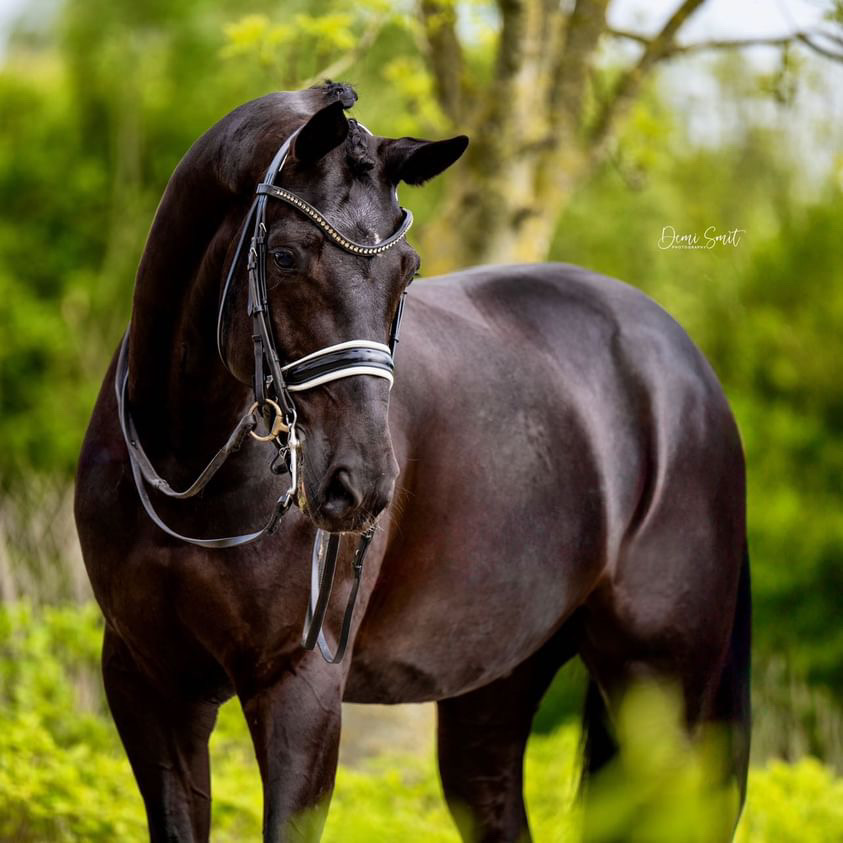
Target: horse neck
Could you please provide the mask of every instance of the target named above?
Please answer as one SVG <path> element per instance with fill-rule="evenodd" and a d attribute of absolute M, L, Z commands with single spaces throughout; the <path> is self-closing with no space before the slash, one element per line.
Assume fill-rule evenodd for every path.
<path fill-rule="evenodd" d="M 155 217 L 137 276 L 129 341 L 129 396 L 135 421 L 147 452 L 160 460 L 170 458 L 186 471 L 199 468 L 222 443 L 242 413 L 249 397 L 248 388 L 233 378 L 220 362 L 216 347 L 216 318 L 223 264 L 234 226 L 227 220 L 233 199 L 211 181 L 176 172 L 167 189 Z"/>
<path fill-rule="evenodd" d="M 250 390 L 231 376 L 217 356 L 216 323 L 223 267 L 226 255 L 253 197 L 254 185 L 279 145 L 292 129 L 337 94 L 328 90 L 312 89 L 304 92 L 272 94 L 238 108 L 196 141 L 172 175 L 155 217 L 137 275 L 129 343 L 129 397 L 139 434 L 151 456 L 183 455 L 183 465 L 194 466 L 221 445 L 248 403 Z"/>

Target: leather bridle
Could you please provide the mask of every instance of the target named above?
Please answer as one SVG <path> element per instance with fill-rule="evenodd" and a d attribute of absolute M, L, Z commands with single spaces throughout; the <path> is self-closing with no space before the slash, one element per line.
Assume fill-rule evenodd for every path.
<path fill-rule="evenodd" d="M 352 254 L 372 259 L 402 242 L 413 221 L 412 214 L 402 207 L 402 223 L 390 237 L 373 245 L 358 243 L 344 236 L 323 214 L 299 196 L 275 184 L 300 129 L 296 130 L 283 142 L 273 158 L 244 221 L 222 291 L 216 327 L 217 349 L 222 362 L 230 370 L 224 348 L 225 314 L 237 269 L 241 262 L 248 234 L 251 230 L 247 261 L 248 287 L 247 312 L 251 322 L 254 354 L 253 401 L 223 446 L 188 488 L 177 492 L 156 471 L 141 445 L 128 404 L 128 329 L 123 338 L 116 367 L 115 384 L 120 425 L 127 446 L 133 479 L 141 502 L 149 518 L 172 538 L 205 548 L 222 549 L 251 543 L 274 531 L 279 521 L 296 500 L 300 444 L 296 429 L 297 414 L 292 394 L 343 378 L 362 375 L 381 377 L 393 383 L 394 359 L 405 301 L 402 294 L 390 331 L 389 344 L 363 339 L 341 342 L 313 352 L 286 364 L 282 364 L 272 329 L 266 279 L 267 247 L 266 205 L 270 197 L 286 203 L 315 224 L 332 244 Z M 174 499 L 186 499 L 201 492 L 231 454 L 239 449 L 248 434 L 279 449 L 270 468 L 275 474 L 290 473 L 290 486 L 276 501 L 268 522 L 256 532 L 221 538 L 194 538 L 177 533 L 160 518 L 151 501 L 145 484 Z M 312 650 L 317 644 L 326 662 L 338 663 L 345 653 L 366 551 L 374 535 L 374 524 L 360 536 L 352 561 L 353 579 L 336 650 L 332 653 L 322 629 L 340 548 L 341 536 L 318 529 L 312 553 L 311 589 L 301 646 Z M 256 432 L 258 414 L 263 417 L 269 429 L 264 436 Z"/>

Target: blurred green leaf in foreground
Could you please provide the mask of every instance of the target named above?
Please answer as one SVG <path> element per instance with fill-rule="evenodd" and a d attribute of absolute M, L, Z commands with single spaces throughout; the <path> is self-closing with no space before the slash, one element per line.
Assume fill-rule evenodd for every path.
<path fill-rule="evenodd" d="M 98 652 L 101 624 L 96 607 L 36 610 L 24 605 L 0 609 L 0 843 L 94 843 L 118 840 L 128 843 L 147 839 L 142 801 L 105 706 L 99 679 Z M 647 687 L 629 699 L 619 726 L 624 748 L 618 762 L 591 783 L 586 838 L 589 843 L 609 843 L 621 831 L 636 830 L 628 839 L 650 843 L 707 843 L 722 821 L 716 800 L 734 798 L 729 792 L 719 793 L 707 776 L 707 757 L 688 745 L 677 729 L 675 700 Z M 329 843 L 393 843 L 397 840 L 425 843 L 458 843 L 458 836 L 444 804 L 431 754 L 380 755 L 352 768 L 341 765 L 324 839 Z M 843 836 L 843 781 L 814 759 L 790 765 L 779 762 L 751 771 L 748 804 L 739 830 L 738 843 L 837 843 Z M 224 843 L 259 839 L 262 811 L 260 782 L 245 723 L 235 700 L 224 705 L 212 742 L 213 794 L 213 840 Z M 574 806 L 578 773 L 577 760 L 578 728 L 571 724 L 531 740 L 526 761 L 526 792 L 534 836 L 539 843 L 561 843 L 576 840 L 583 823 L 580 810 Z"/>

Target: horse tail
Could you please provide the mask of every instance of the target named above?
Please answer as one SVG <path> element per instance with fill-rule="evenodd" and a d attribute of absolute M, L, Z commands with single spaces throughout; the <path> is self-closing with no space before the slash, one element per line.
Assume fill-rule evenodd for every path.
<path fill-rule="evenodd" d="M 584 703 L 582 719 L 582 732 L 580 749 L 582 758 L 582 767 L 580 785 L 581 794 L 586 790 L 589 779 L 614 758 L 619 748 L 611 727 L 608 710 L 600 689 L 593 677 L 589 677 Z"/>
<path fill-rule="evenodd" d="M 741 807 L 745 798 L 750 746 L 751 716 L 750 684 L 751 668 L 751 591 L 750 564 L 748 547 L 745 542 L 739 580 L 735 613 L 730 641 L 717 695 L 717 716 L 727 725 L 729 742 L 729 766 L 740 791 Z"/>

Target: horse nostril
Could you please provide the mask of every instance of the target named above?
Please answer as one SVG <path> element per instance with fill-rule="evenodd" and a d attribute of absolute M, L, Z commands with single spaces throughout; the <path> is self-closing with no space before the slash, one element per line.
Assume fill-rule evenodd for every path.
<path fill-rule="evenodd" d="M 345 468 L 339 468 L 333 475 L 325 488 L 323 510 L 335 517 L 343 517 L 348 515 L 359 507 L 362 502 L 362 496 L 353 483 L 350 473 Z"/>

